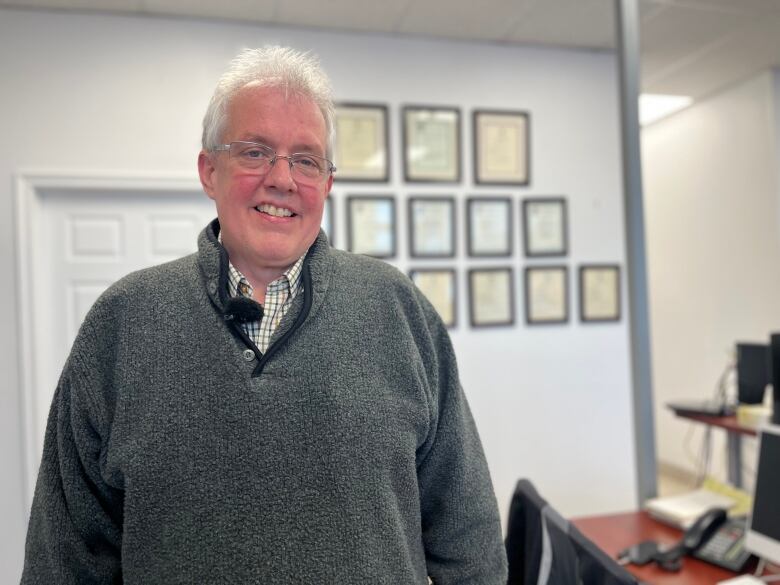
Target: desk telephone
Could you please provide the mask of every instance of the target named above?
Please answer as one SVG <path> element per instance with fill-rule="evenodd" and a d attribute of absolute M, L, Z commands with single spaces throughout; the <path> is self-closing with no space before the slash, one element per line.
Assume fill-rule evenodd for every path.
<path fill-rule="evenodd" d="M 687 529 L 679 542 L 668 548 L 663 548 L 653 541 L 644 541 L 619 553 L 618 560 L 622 564 L 630 564 L 642 565 L 655 561 L 660 567 L 670 571 L 680 570 L 683 555 L 689 554 L 701 560 L 738 572 L 742 570 L 750 557 L 744 546 L 745 519 L 728 519 L 726 511 L 720 508 L 712 508 L 703 514 Z"/>

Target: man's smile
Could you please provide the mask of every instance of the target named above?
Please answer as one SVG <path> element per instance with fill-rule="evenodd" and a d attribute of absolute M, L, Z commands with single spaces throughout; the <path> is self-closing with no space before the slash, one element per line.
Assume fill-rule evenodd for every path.
<path fill-rule="evenodd" d="M 276 217 L 291 217 L 297 215 L 290 210 L 285 208 L 276 207 L 272 205 L 268 204 L 263 204 L 255 207 L 254 209 L 259 212 Z"/>

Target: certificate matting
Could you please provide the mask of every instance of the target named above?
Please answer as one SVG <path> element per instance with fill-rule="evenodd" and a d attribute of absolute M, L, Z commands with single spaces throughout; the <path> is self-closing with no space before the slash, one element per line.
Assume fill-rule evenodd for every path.
<path fill-rule="evenodd" d="M 456 325 L 457 306 L 456 299 L 456 281 L 454 269 L 415 269 L 410 271 L 410 276 L 416 285 L 436 309 L 445 325 L 450 329 Z"/>
<path fill-rule="evenodd" d="M 344 181 L 387 182 L 389 177 L 388 117 L 387 106 L 371 104 L 344 104 L 336 105 L 334 163 L 337 167 L 336 178 Z"/>
<path fill-rule="evenodd" d="M 422 106 L 405 106 L 403 110 L 404 176 L 407 182 L 459 182 L 461 174 L 460 165 L 460 111 L 455 108 L 445 108 Z"/>
<path fill-rule="evenodd" d="M 545 324 L 564 323 L 568 321 L 568 269 L 564 266 L 537 266 L 525 268 L 525 295 L 526 323 L 531 324 Z"/>
<path fill-rule="evenodd" d="M 618 265 L 584 265 L 579 268 L 580 284 L 580 319 L 585 322 L 616 321 L 620 320 L 620 269 Z"/>
<path fill-rule="evenodd" d="M 475 327 L 482 327 L 510 325 L 514 323 L 514 299 L 513 272 L 511 268 L 469 269 L 469 309 L 471 325 Z"/>
<path fill-rule="evenodd" d="M 451 197 L 411 197 L 408 201 L 409 233 L 409 248 L 411 257 L 453 257 L 455 253 L 455 200 Z"/>
<path fill-rule="evenodd" d="M 562 256 L 567 254 L 567 229 L 566 202 L 564 198 L 554 198 L 538 199 L 534 198 L 523 200 L 523 226 L 525 255 L 529 257 Z"/>
<path fill-rule="evenodd" d="M 497 111 L 477 110 L 473 112 L 474 156 L 474 175 L 476 184 L 509 185 L 528 185 L 530 181 L 530 154 L 529 150 L 530 118 L 528 113 L 516 111 Z"/>
<path fill-rule="evenodd" d="M 476 197 L 467 199 L 467 246 L 469 255 L 474 257 L 489 256 L 510 256 L 512 252 L 512 227 L 511 198 L 499 198 Z"/>
<path fill-rule="evenodd" d="M 395 237 L 395 199 L 390 197 L 349 196 L 348 201 L 348 249 L 352 252 L 382 258 L 390 258 L 396 255 Z"/>

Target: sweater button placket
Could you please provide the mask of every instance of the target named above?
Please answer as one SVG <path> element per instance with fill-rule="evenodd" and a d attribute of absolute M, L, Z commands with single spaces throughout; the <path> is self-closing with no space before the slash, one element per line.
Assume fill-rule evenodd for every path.
<path fill-rule="evenodd" d="M 255 356 L 254 352 L 250 349 L 245 349 L 243 352 L 243 356 L 246 361 L 250 361 L 254 359 L 256 357 Z"/>

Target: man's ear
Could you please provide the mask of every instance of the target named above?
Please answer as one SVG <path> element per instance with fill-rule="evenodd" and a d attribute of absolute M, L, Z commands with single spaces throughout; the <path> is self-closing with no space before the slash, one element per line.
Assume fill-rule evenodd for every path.
<path fill-rule="evenodd" d="M 327 181 L 326 186 L 325 195 L 326 199 L 329 195 L 333 184 L 334 178 L 333 174 L 330 174 Z"/>
<path fill-rule="evenodd" d="M 215 199 L 216 195 L 215 184 L 215 174 L 217 171 L 212 155 L 204 150 L 202 150 L 198 156 L 198 169 L 200 181 L 205 192 L 210 199 Z"/>

